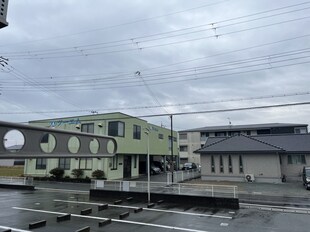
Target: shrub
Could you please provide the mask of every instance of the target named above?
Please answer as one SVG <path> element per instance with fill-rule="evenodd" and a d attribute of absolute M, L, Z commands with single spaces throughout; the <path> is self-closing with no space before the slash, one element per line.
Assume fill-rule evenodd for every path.
<path fill-rule="evenodd" d="M 75 178 L 79 178 L 83 176 L 84 172 L 83 170 L 79 169 L 73 169 L 71 173 Z"/>
<path fill-rule="evenodd" d="M 63 177 L 64 173 L 64 169 L 60 168 L 55 168 L 49 171 L 51 172 L 49 172 L 55 179 L 59 179 Z"/>
<path fill-rule="evenodd" d="M 100 170 L 96 170 L 92 172 L 92 177 L 98 179 L 102 179 L 104 176 L 104 171 Z"/>

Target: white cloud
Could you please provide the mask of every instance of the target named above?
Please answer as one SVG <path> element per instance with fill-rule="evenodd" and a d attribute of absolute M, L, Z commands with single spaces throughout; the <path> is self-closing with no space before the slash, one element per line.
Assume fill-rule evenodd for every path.
<path fill-rule="evenodd" d="M 157 100 L 163 105 L 225 100 L 308 91 L 309 81 L 309 50 L 304 50 L 295 55 L 267 58 L 275 54 L 309 48 L 309 37 L 287 41 L 272 43 L 308 34 L 304 28 L 309 28 L 309 19 L 295 20 L 309 15 L 309 4 L 298 1 L 271 2 L 267 0 L 255 1 L 238 0 L 234 1 L 189 1 L 185 0 L 173 1 L 138 0 L 126 1 L 98 1 L 67 0 L 61 1 L 31 0 L 26 1 L 10 1 L 8 12 L 9 27 L 0 30 L 0 56 L 10 57 L 10 64 L 15 68 L 9 73 L 0 72 L 1 86 L 0 105 L 0 120 L 15 121 L 25 121 L 50 117 L 62 117 L 82 114 L 86 112 L 14 114 L 14 112 L 62 111 L 95 109 L 102 113 L 108 108 L 118 108 L 152 106 L 157 105 Z M 229 118 L 236 124 L 283 122 L 308 123 L 309 105 L 295 107 L 199 115 L 177 116 L 175 120 L 175 129 L 184 129 L 212 125 L 227 125 Z M 183 112 L 276 104 L 309 100 L 309 95 L 302 96 L 265 99 L 250 101 L 236 101 L 173 107 L 146 109 L 129 109 L 120 111 L 133 115 L 143 115 L 170 112 Z M 144 37 L 150 35 L 203 25 L 207 26 L 165 34 L 163 39 L 147 41 L 158 37 Z M 266 55 L 265 59 L 249 63 L 227 64 L 229 62 L 253 58 Z M 157 124 L 170 124 L 167 117 L 146 119 Z M 165 75 L 169 72 L 195 68 L 199 71 L 182 72 L 177 75 Z M 206 69 L 200 71 L 198 67 L 218 64 L 219 66 Z M 14 56 L 14 52 L 29 52 L 20 57 Z M 297 6 L 275 11 L 270 10 L 291 5 Z M 234 20 L 230 19 L 247 15 L 253 15 Z M 63 48 L 76 51 L 68 54 Z M 252 72 L 245 71 L 267 68 L 268 69 Z M 193 10 L 183 11 L 199 6 L 205 6 Z M 110 73 L 124 73 L 121 77 Z M 190 81 L 173 82 L 185 78 Z M 140 71 L 142 79 L 134 73 Z M 252 47 L 273 42 L 266 46 Z M 21 86 L 29 85 L 33 86 L 29 89 Z M 179 33 L 183 36 L 170 37 Z M 264 11 L 270 11 L 263 14 L 255 14 Z M 275 14 L 275 17 L 263 18 Z M 189 42 L 179 43 L 185 40 Z M 124 43 L 128 45 L 118 46 Z M 86 54 L 100 53 L 96 55 Z M 39 55 L 42 59 L 36 59 Z M 213 26 L 208 24 L 214 22 Z M 121 41 L 116 43 L 110 41 Z M 59 58 L 48 58 L 55 56 Z"/>

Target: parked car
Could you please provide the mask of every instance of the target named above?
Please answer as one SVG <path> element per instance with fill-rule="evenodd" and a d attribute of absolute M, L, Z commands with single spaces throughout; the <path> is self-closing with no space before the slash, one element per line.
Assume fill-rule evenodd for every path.
<path fill-rule="evenodd" d="M 194 163 L 185 163 L 183 166 L 182 170 L 196 170 L 197 169 L 197 165 Z"/>
<path fill-rule="evenodd" d="M 161 171 L 164 171 L 164 167 L 162 163 L 159 161 L 152 161 L 152 164 L 150 165 L 154 165 L 156 167 L 160 168 Z"/>
<path fill-rule="evenodd" d="M 151 163 L 150 170 L 150 174 L 153 175 L 161 173 L 161 169 L 152 164 Z"/>
<path fill-rule="evenodd" d="M 302 175 L 303 179 L 303 183 L 305 187 L 307 190 L 310 189 L 310 167 L 305 167 L 304 166 Z"/>

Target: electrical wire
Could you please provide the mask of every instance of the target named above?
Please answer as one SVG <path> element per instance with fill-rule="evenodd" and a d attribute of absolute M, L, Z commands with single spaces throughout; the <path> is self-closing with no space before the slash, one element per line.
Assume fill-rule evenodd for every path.
<path fill-rule="evenodd" d="M 171 38 L 179 36 L 201 32 L 208 30 L 213 30 L 227 27 L 234 26 L 248 22 L 254 21 L 277 16 L 290 13 L 299 11 L 309 9 L 310 7 L 306 7 L 308 8 L 299 9 L 286 12 L 282 12 L 277 14 L 266 16 L 254 19 L 244 21 L 206 29 L 192 32 L 189 32 L 177 35 L 166 36 L 152 39 L 135 41 L 135 40 L 148 37 L 157 36 L 162 33 L 159 33 L 152 35 L 144 36 L 128 39 L 101 43 L 97 43 L 92 45 L 84 45 L 71 47 L 67 48 L 54 49 L 45 50 L 45 51 L 55 51 L 53 52 L 45 52 L 43 50 L 19 52 L 17 53 L 2 53 L 12 59 L 41 59 L 62 58 L 86 56 L 101 54 L 135 51 L 136 52 L 137 48 L 129 48 L 125 49 L 108 51 L 104 51 L 92 53 L 85 53 L 88 51 L 102 49 L 112 48 L 121 46 L 130 45 L 134 42 L 139 45 L 138 49 L 141 50 L 146 49 L 183 43 L 205 39 L 228 35 L 261 28 L 268 27 L 285 23 L 293 22 L 306 19 L 310 17 L 305 17 L 283 21 L 275 23 L 249 28 L 242 30 L 208 36 L 201 37 L 178 41 L 174 41 L 167 43 L 145 46 L 139 46 L 144 43 L 151 42 L 158 40 Z M 128 41 L 130 42 L 125 43 L 100 47 L 97 45 L 103 44 L 116 43 L 123 42 Z M 199 27 L 204 27 L 214 23 L 209 23 L 198 26 L 182 29 L 180 30 L 186 30 Z M 51 55 L 64 54 L 69 52 L 69 55 L 49 56 L 45 55 Z M 171 33 L 174 31 L 163 33 L 164 34 Z M 221 22 L 228 21 L 229 20 L 224 20 Z M 242 16 L 237 18 L 243 18 Z M 90 48 L 84 48 L 86 47 L 92 47 Z"/>
<path fill-rule="evenodd" d="M 183 103 L 167 104 L 163 105 L 143 106 L 122 107 L 112 108 L 97 108 L 93 109 L 71 110 L 61 110 L 39 111 L 22 111 L 0 112 L 0 114 L 6 115 L 15 114 L 36 114 L 47 113 L 51 114 L 62 113 L 70 113 L 85 112 L 89 112 L 92 110 L 94 110 L 98 112 L 107 111 L 111 111 L 134 110 L 138 110 L 151 109 L 163 107 L 181 107 L 186 106 L 203 105 L 221 103 L 235 102 L 239 102 L 257 100 L 271 99 L 280 98 L 300 96 L 310 95 L 310 91 L 306 91 L 304 92 L 286 93 L 282 94 L 264 95 L 245 98 L 234 98 L 217 100 L 207 101 L 193 102 Z"/>

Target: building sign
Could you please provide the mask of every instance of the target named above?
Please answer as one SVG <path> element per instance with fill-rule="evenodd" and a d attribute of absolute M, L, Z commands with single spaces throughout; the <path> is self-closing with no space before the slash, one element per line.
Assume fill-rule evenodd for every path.
<path fill-rule="evenodd" d="M 62 125 L 67 124 L 72 125 L 70 124 L 76 125 L 81 124 L 81 120 L 80 122 L 79 118 L 76 119 L 64 120 L 62 120 L 50 121 L 50 126 L 53 127 L 58 127 Z"/>

